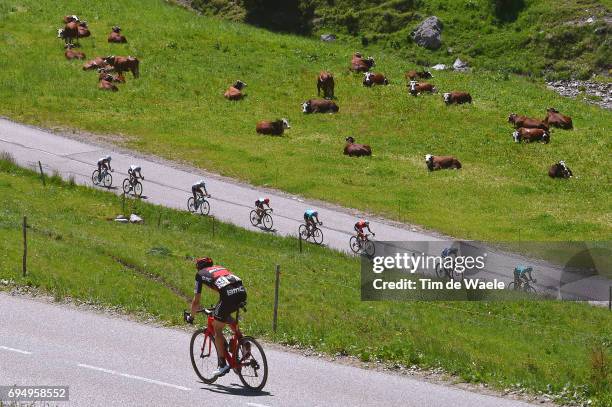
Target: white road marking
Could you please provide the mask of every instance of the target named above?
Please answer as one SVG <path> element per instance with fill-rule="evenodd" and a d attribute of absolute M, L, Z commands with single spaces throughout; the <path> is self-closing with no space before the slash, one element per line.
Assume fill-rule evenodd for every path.
<path fill-rule="evenodd" d="M 179 390 L 190 391 L 191 389 L 189 388 L 160 381 L 139 376 L 119 372 L 112 370 L 85 364 L 78 364 L 79 367 L 81 367 L 103 372 L 106 373 L 120 376 L 124 377 L 138 380 L 146 382 L 163 386 L 171 387 Z"/>
<path fill-rule="evenodd" d="M 22 350 L 8 347 L 4 346 L 0 346 L 0 349 L 6 350 L 27 355 L 31 355 L 33 353 L 31 352 Z"/>
<path fill-rule="evenodd" d="M 247 406 L 252 407 L 270 407 L 268 406 L 263 404 L 253 403 L 247 403 Z"/>

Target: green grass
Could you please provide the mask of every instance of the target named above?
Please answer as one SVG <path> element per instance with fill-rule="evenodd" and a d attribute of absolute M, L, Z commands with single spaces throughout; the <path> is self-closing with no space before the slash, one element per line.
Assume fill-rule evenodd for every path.
<path fill-rule="evenodd" d="M 12 279 L 18 284 L 38 287 L 59 299 L 67 296 L 103 305 L 118 306 L 127 311 L 152 315 L 170 324 L 181 324 L 181 314 L 192 292 L 194 272 L 191 256 L 209 255 L 235 272 L 245 281 L 249 298 L 249 309 L 243 324 L 245 332 L 287 344 L 297 344 L 332 354 L 354 355 L 365 361 L 378 360 L 432 368 L 440 367 L 466 381 L 488 383 L 497 389 L 518 385 L 531 390 L 559 394 L 566 388 L 570 398 L 576 390 L 580 398 L 591 397 L 603 406 L 610 397 L 609 373 L 612 315 L 608 310 L 580 304 L 556 302 L 366 302 L 360 300 L 359 260 L 327 249 L 306 244 L 304 254 L 299 253 L 296 240 L 248 231 L 217 222 L 213 238 L 209 219 L 128 199 L 127 206 L 146 219 L 143 225 L 119 224 L 109 220 L 122 211 L 120 199 L 112 194 L 69 184 L 54 177 L 43 187 L 36 173 L 18 168 L 6 161 L 0 161 L 0 243 L 0 279 Z M 278 333 L 271 333 L 274 273 L 276 263 L 282 266 Z M 28 216 L 28 277 L 21 277 L 21 222 L 24 215 Z M 214 294 L 204 293 L 204 304 L 215 302 Z"/>
<path fill-rule="evenodd" d="M 453 236 L 473 239 L 526 240 L 609 239 L 611 235 L 610 200 L 610 112 L 555 95 L 538 82 L 516 76 L 482 72 L 468 74 L 438 73 L 434 82 L 440 90 L 467 90 L 473 95 L 474 106 L 446 107 L 439 96 L 412 98 L 407 94 L 402 72 L 417 65 L 392 49 L 376 50 L 377 67 L 393 82 L 389 87 L 368 89 L 361 86 L 361 77 L 347 73 L 348 60 L 355 48 L 342 43 L 326 44 L 296 36 L 277 34 L 240 24 L 195 15 L 189 11 L 152 0 L 145 2 L 131 0 L 110 4 L 93 1 L 47 1 L 11 0 L 0 5 L 0 20 L 4 29 L 0 39 L 0 114 L 29 123 L 51 127 L 74 128 L 96 133 L 122 135 L 124 146 L 185 162 L 257 185 L 268 186 L 422 225 Z M 89 21 L 94 38 L 81 41 L 87 55 L 132 54 L 141 58 L 142 78 L 128 81 L 117 94 L 102 93 L 96 89 L 96 74 L 80 71 L 80 63 L 65 61 L 55 32 L 64 13 L 76 13 Z M 549 105 L 574 117 L 576 131 L 553 131 L 551 145 L 515 145 L 506 118 L 512 111 L 541 118 Z M 336 72 L 339 115 L 302 115 L 300 102 L 314 96 L 316 74 L 323 68 Z M 457 155 L 465 167 L 460 171 L 427 173 L 422 157 L 428 153 Z M 254 130 L 256 120 L 287 117 L 293 126 L 285 138 L 258 137 Z M 342 155 L 344 138 L 349 135 L 372 146 L 375 155 L 370 159 L 352 159 Z M 233 104 L 221 98 L 225 87 L 239 77 L 248 83 L 247 99 Z M 578 177 L 568 182 L 548 179 L 547 167 L 564 158 Z M 104 41 L 109 28 L 119 22 L 131 43 L 111 46 Z"/>

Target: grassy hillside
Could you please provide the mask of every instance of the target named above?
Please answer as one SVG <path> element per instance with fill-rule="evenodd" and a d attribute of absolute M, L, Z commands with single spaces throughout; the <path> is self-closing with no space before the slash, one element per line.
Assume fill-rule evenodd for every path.
<path fill-rule="evenodd" d="M 96 304 L 119 307 L 129 312 L 142 312 L 172 324 L 181 324 L 181 314 L 192 292 L 194 275 L 192 257 L 206 254 L 233 270 L 244 280 L 248 291 L 249 305 L 243 324 L 245 332 L 283 343 L 297 344 L 332 354 L 355 355 L 366 361 L 376 360 L 443 369 L 469 382 L 485 382 L 497 388 L 519 387 L 564 396 L 561 400 L 594 398 L 602 407 L 610 400 L 609 373 L 612 314 L 606 310 L 581 304 L 554 302 L 364 302 L 360 300 L 359 260 L 310 244 L 301 255 L 294 240 L 249 231 L 217 222 L 213 238 L 209 219 L 130 200 L 127 206 L 146 219 L 143 225 L 119 224 L 109 220 L 121 211 L 120 199 L 112 194 L 76 186 L 52 178 L 44 188 L 37 175 L 0 160 L 0 243 L 0 280 L 9 279 L 20 285 L 36 286 L 60 299 L 68 296 Z M 271 322 L 275 263 L 282 266 L 278 333 L 271 333 Z M 23 215 L 29 216 L 28 277 L 21 277 L 21 221 Z M 203 293 L 204 305 L 216 300 L 212 293 Z"/>
<path fill-rule="evenodd" d="M 612 68 L 612 54 L 609 34 L 611 27 L 603 21 L 602 16 L 612 17 L 612 3 L 608 0 L 440 0 L 436 1 L 418 0 L 285 0 L 270 1 L 249 0 L 191 0 L 193 7 L 207 14 L 219 15 L 230 20 L 246 22 L 275 30 L 294 32 L 308 35 L 332 32 L 348 43 L 360 42 L 373 48 L 394 49 L 405 58 L 419 61 L 430 66 L 438 62 L 452 63 L 457 56 L 472 62 L 475 66 L 496 71 L 500 69 L 523 74 L 545 75 L 550 78 L 566 78 L 572 76 L 585 79 L 595 72 L 605 72 Z M 410 34 L 423 19 L 431 15 L 437 15 L 444 24 L 442 48 L 434 52 L 421 49 L 413 43 Z M 597 19 L 593 24 L 580 23 L 593 16 Z"/>
<path fill-rule="evenodd" d="M 121 145 L 184 162 L 259 185 L 265 185 L 419 224 L 459 237 L 485 239 L 575 239 L 601 239 L 611 237 L 609 173 L 612 113 L 555 95 L 539 83 L 521 77 L 496 73 L 457 74 L 440 72 L 433 81 L 440 90 L 467 90 L 473 95 L 474 105 L 445 107 L 441 95 L 414 98 L 407 94 L 403 72 L 417 65 L 391 49 L 376 52 L 377 68 L 390 78 L 391 86 L 369 89 L 361 86 L 361 76 L 346 71 L 353 48 L 340 44 L 325 44 L 302 37 L 278 34 L 244 25 L 201 16 L 156 0 L 143 1 L 130 0 L 109 4 L 92 1 L 11 0 L 0 5 L 0 18 L 4 29 L 0 39 L 0 114 L 38 125 L 117 135 Z M 87 55 L 130 54 L 141 58 L 141 79 L 131 79 L 115 94 L 99 92 L 95 73 L 81 71 L 81 63 L 65 61 L 61 41 L 54 36 L 63 14 L 75 13 L 88 20 L 94 37 L 82 40 L 82 49 Z M 574 117 L 576 131 L 553 131 L 551 145 L 515 145 L 506 119 L 510 111 L 540 117 L 550 105 Z M 339 115 L 302 115 L 300 103 L 316 94 L 315 76 L 323 67 L 336 73 Z M 287 117 L 293 126 L 285 138 L 257 137 L 254 130 L 256 120 Z M 426 153 L 456 155 L 465 167 L 460 171 L 428 173 L 423 158 Z M 370 159 L 352 159 L 342 155 L 344 140 L 349 135 L 372 146 L 375 155 Z M 578 177 L 567 182 L 549 179 L 546 174 L 549 164 L 564 158 Z M 225 88 L 238 77 L 248 83 L 246 100 L 232 104 L 221 97 Z M 121 24 L 130 43 L 126 45 L 106 44 L 106 35 L 113 24 Z"/>

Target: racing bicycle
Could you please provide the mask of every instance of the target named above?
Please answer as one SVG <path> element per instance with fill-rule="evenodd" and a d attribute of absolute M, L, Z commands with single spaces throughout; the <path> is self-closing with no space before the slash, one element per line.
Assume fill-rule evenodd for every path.
<path fill-rule="evenodd" d="M 509 283 L 508 282 L 507 288 L 510 290 L 521 290 L 525 292 L 532 293 L 537 293 L 537 289 L 530 283 L 532 283 L 536 284 L 537 280 L 532 278 L 533 279 L 527 280 L 519 279 L 519 281 L 518 286 L 514 280 Z"/>
<path fill-rule="evenodd" d="M 122 188 L 123 187 L 124 194 L 129 194 L 130 191 L 133 191 L 135 196 L 139 197 L 139 199 L 142 195 L 143 188 L 141 183 L 138 178 L 134 177 L 128 177 L 123 180 Z M 144 180 L 144 176 L 142 179 Z"/>
<path fill-rule="evenodd" d="M 236 313 L 236 317 L 233 322 L 229 324 L 233 334 L 229 342 L 224 338 L 226 350 L 225 357 L 227 363 L 239 377 L 245 387 L 254 391 L 261 391 L 265 386 L 268 376 L 268 366 L 266 357 L 262 347 L 252 336 L 244 336 L 240 330 L 238 325 L 240 308 L 246 311 L 244 302 Z M 207 328 L 200 328 L 193 333 L 190 343 L 190 356 L 193 368 L 198 377 L 206 384 L 213 384 L 219 377 L 212 375 L 218 365 L 217 351 L 215 345 L 213 323 L 214 319 L 213 314 L 214 309 L 203 309 L 199 311 L 207 314 Z"/>
<path fill-rule="evenodd" d="M 450 279 L 461 282 L 464 277 L 464 272 L 457 272 L 455 266 L 454 268 L 456 258 L 458 253 L 458 248 L 445 248 L 440 255 L 441 261 L 437 263 L 435 269 L 437 277 L 443 279 Z M 446 267 L 448 262 L 452 263 L 450 267 Z M 448 260 L 451 259 L 452 261 Z"/>
<path fill-rule="evenodd" d="M 272 209 L 268 208 L 263 210 L 261 215 L 255 209 L 250 212 L 250 220 L 252 225 L 256 227 L 260 225 L 266 230 L 272 230 L 273 224 L 273 220 L 271 215 Z"/>
<path fill-rule="evenodd" d="M 371 234 L 363 234 L 361 235 L 355 235 L 351 236 L 349 242 L 351 250 L 356 254 L 363 253 L 371 257 L 375 254 L 375 246 L 373 242 L 369 240 L 368 236 Z"/>
<path fill-rule="evenodd" d="M 203 215 L 208 215 L 210 211 L 210 204 L 206 198 L 210 198 L 211 194 L 205 195 L 198 193 L 196 201 L 192 195 L 187 201 L 187 207 L 190 213 L 197 213 L 198 211 Z"/>
<path fill-rule="evenodd" d="M 112 176 L 110 173 L 112 170 L 109 172 L 108 169 L 104 168 L 101 173 L 98 169 L 94 170 L 91 177 L 92 181 L 93 184 L 97 186 L 100 185 L 105 186 L 103 187 L 110 188 L 112 185 Z"/>
<path fill-rule="evenodd" d="M 299 227 L 299 235 L 303 240 L 307 240 L 311 239 L 315 244 L 321 245 L 323 241 L 323 233 L 320 228 L 318 228 L 316 224 L 309 228 L 306 224 L 301 224 Z M 317 223 L 319 226 L 323 224 L 322 222 Z"/>

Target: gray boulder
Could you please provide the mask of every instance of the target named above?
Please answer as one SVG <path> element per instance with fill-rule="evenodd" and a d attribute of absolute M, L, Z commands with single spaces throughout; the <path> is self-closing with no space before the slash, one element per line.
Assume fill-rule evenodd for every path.
<path fill-rule="evenodd" d="M 469 71 L 469 67 L 468 63 L 463 61 L 458 58 L 457 58 L 453 64 L 453 69 L 456 71 L 460 71 L 462 72 Z"/>
<path fill-rule="evenodd" d="M 135 214 L 131 214 L 129 220 L 130 223 L 143 223 L 143 219 L 137 215 Z"/>
<path fill-rule="evenodd" d="M 332 34 L 324 34 L 320 36 L 321 41 L 328 42 L 332 42 L 336 40 L 336 35 Z"/>
<path fill-rule="evenodd" d="M 446 70 L 447 68 L 448 67 L 444 64 L 437 64 L 433 66 L 430 69 L 438 71 L 442 70 Z"/>
<path fill-rule="evenodd" d="M 441 34 L 443 25 L 437 16 L 431 16 L 424 20 L 410 35 L 417 45 L 433 50 L 438 49 L 441 45 Z"/>

